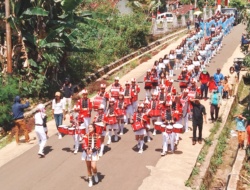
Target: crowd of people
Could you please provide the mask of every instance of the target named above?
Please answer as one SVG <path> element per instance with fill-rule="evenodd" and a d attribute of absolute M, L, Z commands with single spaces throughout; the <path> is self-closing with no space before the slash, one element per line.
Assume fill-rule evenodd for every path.
<path fill-rule="evenodd" d="M 214 23 L 209 27 L 204 28 L 204 24 L 200 22 L 198 27 L 187 36 L 178 46 L 163 57 L 155 61 L 151 68 L 145 73 L 144 82 L 144 88 L 145 92 L 141 90 L 134 77 L 130 81 L 126 81 L 124 85 L 119 82 L 119 77 L 116 77 L 108 92 L 105 84 L 100 84 L 100 89 L 93 101 L 88 96 L 88 90 L 84 89 L 78 93 L 78 97 L 73 106 L 70 98 L 73 96 L 72 87 L 68 78 L 65 81 L 62 90 L 65 97 L 63 98 L 61 92 L 56 92 L 52 104 L 53 115 L 55 120 L 58 131 L 58 139 L 62 139 L 62 134 L 69 134 L 73 136 L 74 142 L 74 154 L 77 154 L 81 141 L 83 150 L 82 159 L 86 161 L 89 179 L 89 186 L 93 186 L 92 175 L 96 183 L 99 181 L 97 174 L 96 162 L 104 153 L 104 146 L 119 140 L 118 135 L 123 136 L 125 127 L 131 126 L 135 136 L 137 150 L 139 154 L 143 153 L 144 143 L 152 141 L 152 137 L 161 131 L 162 137 L 162 149 L 161 156 L 165 156 L 169 152 L 174 153 L 178 147 L 180 133 L 189 132 L 188 120 L 192 118 L 193 128 L 193 135 L 192 144 L 202 143 L 202 135 L 203 121 L 207 122 L 205 107 L 201 104 L 201 100 L 205 100 L 210 99 L 211 109 L 210 107 L 211 122 L 217 121 L 222 98 L 228 98 L 234 95 L 234 87 L 236 76 L 233 69 L 228 75 L 224 76 L 219 67 L 214 75 L 210 75 L 206 69 L 212 58 L 221 49 L 223 37 L 229 33 L 233 26 L 233 16 L 229 16 L 217 14 L 207 21 Z M 47 138 L 45 127 L 46 117 L 44 105 L 39 104 L 37 108 L 37 112 L 35 116 L 35 128 L 39 141 L 39 150 L 38 154 L 43 157 L 45 156 L 43 151 Z M 68 127 L 62 124 L 66 117 L 67 109 L 70 114 L 71 127 Z M 138 93 L 145 94 L 144 100 L 140 103 L 138 99 Z M 24 117 L 15 116 L 16 124 L 21 126 L 19 119 Z M 180 75 L 174 80 L 176 70 L 181 70 Z M 179 83 L 179 88 L 173 85 L 174 81 Z M 198 128 L 199 130 L 198 139 L 196 133 Z M 23 108 L 28 107 L 28 102 Z M 29 138 L 27 135 L 26 139 L 28 142 Z M 94 114 L 93 120 L 90 118 Z"/>

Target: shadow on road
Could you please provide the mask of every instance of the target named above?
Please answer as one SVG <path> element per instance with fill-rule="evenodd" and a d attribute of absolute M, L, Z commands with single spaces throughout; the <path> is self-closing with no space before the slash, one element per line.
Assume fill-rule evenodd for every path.
<path fill-rule="evenodd" d="M 98 177 L 99 181 L 98 183 L 103 182 L 101 181 L 104 179 L 105 175 L 104 175 L 99 172 L 97 172 Z M 80 178 L 87 182 L 88 182 L 88 176 L 80 176 Z M 95 183 L 93 180 L 94 184 L 97 184 L 97 183 Z"/>
<path fill-rule="evenodd" d="M 52 146 L 46 146 L 44 149 L 44 154 L 46 155 L 52 151 L 53 151 Z"/>
<path fill-rule="evenodd" d="M 68 152 L 72 152 L 71 148 L 67 147 L 63 148 L 62 149 L 62 150 Z"/>

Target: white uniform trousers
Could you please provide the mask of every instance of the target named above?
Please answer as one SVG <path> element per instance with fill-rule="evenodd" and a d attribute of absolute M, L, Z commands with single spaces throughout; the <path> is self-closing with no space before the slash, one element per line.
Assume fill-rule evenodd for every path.
<path fill-rule="evenodd" d="M 43 155 L 44 148 L 47 141 L 47 139 L 45 131 L 43 126 L 37 126 L 36 124 L 35 129 L 35 131 L 38 138 L 39 144 L 39 149 L 38 153 L 42 153 Z"/>
<path fill-rule="evenodd" d="M 73 134 L 74 144 L 74 150 L 77 151 L 78 151 L 79 147 L 80 135 L 79 134 L 75 134 L 74 136 Z"/>
<path fill-rule="evenodd" d="M 127 119 L 126 123 L 128 123 L 128 119 L 130 119 L 134 112 L 133 113 L 133 108 L 132 104 L 131 104 L 127 106 L 126 111 L 126 121 Z"/>
<path fill-rule="evenodd" d="M 134 101 L 133 103 L 132 101 L 133 112 L 136 112 L 138 107 L 138 101 Z"/>
<path fill-rule="evenodd" d="M 91 118 L 89 117 L 84 117 L 84 125 L 86 128 L 86 133 L 90 132 L 88 131 L 88 127 L 90 124 L 90 122 Z"/>
<path fill-rule="evenodd" d="M 171 151 L 174 151 L 174 134 L 172 133 L 168 133 L 164 132 L 162 133 L 163 141 L 163 152 L 167 152 L 168 150 L 168 145 L 169 143 L 167 142 L 170 142 Z"/>
<path fill-rule="evenodd" d="M 185 117 L 182 118 L 182 121 L 185 132 L 189 131 L 188 130 L 188 121 L 189 113 L 187 113 Z"/>

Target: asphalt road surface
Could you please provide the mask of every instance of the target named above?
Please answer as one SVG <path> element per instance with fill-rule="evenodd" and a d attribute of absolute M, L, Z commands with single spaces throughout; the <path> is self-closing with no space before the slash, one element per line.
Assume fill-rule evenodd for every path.
<path fill-rule="evenodd" d="M 89 188 L 87 180 L 87 172 L 85 162 L 81 161 L 81 151 L 76 155 L 73 154 L 73 138 L 70 136 L 64 136 L 62 140 L 58 140 L 56 136 L 52 136 L 48 141 L 45 150 L 46 158 L 38 158 L 37 154 L 38 146 L 36 146 L 15 159 L 6 164 L 0 168 L 0 188 L 4 190 L 50 190 L 54 189 L 67 190 L 77 190 Z M 149 175 L 150 171 L 146 166 L 155 166 L 160 157 L 162 138 L 161 134 L 157 134 L 150 143 L 146 143 L 143 154 L 138 154 L 135 148 L 136 143 L 133 132 L 130 125 L 127 125 L 125 134 L 119 138 L 119 141 L 106 146 L 104 155 L 97 163 L 100 182 L 91 189 L 112 190 L 137 190 L 142 183 L 143 179 Z M 246 26 L 238 25 L 234 29 L 223 41 L 224 46 L 220 52 L 212 61 L 210 65 L 207 69 L 210 74 L 215 73 L 216 69 L 221 66 L 231 55 L 239 44 L 241 35 Z M 139 99 L 144 99 L 144 95 L 143 84 L 139 84 L 142 90 Z M 137 80 L 142 82 L 143 76 L 138 76 Z M 181 155 L 182 151 L 178 149 L 175 154 Z M 173 163 L 166 163 L 166 168 L 168 164 L 175 164 Z M 181 71 L 176 72 L 177 76 Z M 185 143 L 183 140 L 179 143 Z M 169 175 L 175 175 L 173 173 Z"/>

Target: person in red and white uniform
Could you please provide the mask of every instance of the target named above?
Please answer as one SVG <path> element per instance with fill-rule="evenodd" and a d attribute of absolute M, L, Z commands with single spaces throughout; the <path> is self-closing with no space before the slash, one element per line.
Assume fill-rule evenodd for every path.
<path fill-rule="evenodd" d="M 126 105 L 126 123 L 130 124 L 130 119 L 134 112 L 133 111 L 132 102 L 132 98 L 134 94 L 133 93 L 132 89 L 130 88 L 130 84 L 127 80 L 125 83 L 124 94 L 124 101 Z"/>
<path fill-rule="evenodd" d="M 163 85 L 158 86 L 160 87 L 160 90 L 158 94 L 158 99 L 160 104 L 162 104 L 166 101 L 166 97 L 165 86 Z"/>
<path fill-rule="evenodd" d="M 155 122 L 160 120 L 160 118 L 161 112 L 159 108 L 160 108 L 159 102 L 157 98 L 158 94 L 159 93 L 155 92 L 152 95 L 152 100 L 150 102 L 150 110 L 149 114 L 151 118 L 153 126 Z M 156 135 L 156 131 L 154 128 L 153 133 L 153 135 Z"/>
<path fill-rule="evenodd" d="M 171 108 L 171 104 L 166 103 L 164 106 L 165 109 L 162 109 L 162 120 L 165 126 L 166 126 L 165 131 L 162 132 L 163 142 L 163 149 L 161 153 L 161 156 L 165 156 L 168 151 L 168 142 L 170 142 L 171 151 L 173 154 L 174 150 L 174 136 L 172 130 L 173 130 L 173 126 L 172 126 L 174 122 L 173 119 L 173 113 Z"/>
<path fill-rule="evenodd" d="M 182 125 L 182 105 L 179 101 L 179 103 L 176 103 L 175 109 L 173 113 L 173 119 L 175 122 L 175 124 L 179 124 Z M 177 145 L 179 141 L 179 133 L 174 133 L 174 132 L 172 133 L 175 144 Z"/>
<path fill-rule="evenodd" d="M 118 141 L 118 129 L 117 116 L 115 112 L 116 109 L 115 104 L 115 98 L 111 97 L 109 101 L 109 105 L 107 111 L 105 115 L 105 119 L 104 119 L 107 124 L 107 127 L 109 131 L 108 132 L 108 139 L 107 144 L 110 144 L 111 142 L 111 135 L 113 130 L 115 136 L 114 137 L 114 141 Z"/>
<path fill-rule="evenodd" d="M 101 136 L 100 138 L 101 142 L 99 154 L 100 157 L 103 156 L 104 146 L 104 142 L 106 134 L 106 123 L 104 121 L 105 113 L 104 115 L 104 110 L 105 106 L 102 104 L 101 104 L 98 109 L 98 113 L 95 116 L 93 120 L 93 123 L 96 129 L 96 133 L 97 133 Z M 98 129 L 100 130 L 97 130 Z"/>
<path fill-rule="evenodd" d="M 115 103 L 115 110 L 117 117 L 118 126 L 120 133 L 120 135 L 123 135 L 124 130 L 124 126 L 126 117 L 126 106 L 127 106 L 125 101 L 124 100 L 124 92 L 120 92 L 119 97 L 119 98 Z"/>
<path fill-rule="evenodd" d="M 172 94 L 176 94 L 176 89 L 173 85 L 174 80 L 173 79 L 169 79 L 171 80 L 168 80 L 168 85 L 166 87 L 166 92 L 167 94 L 171 93 Z"/>
<path fill-rule="evenodd" d="M 135 138 L 138 143 L 137 146 L 138 150 L 139 149 L 138 153 L 143 153 L 144 137 L 144 136 L 146 132 L 145 130 L 147 123 L 143 118 L 144 114 L 143 111 L 144 105 L 142 104 L 141 103 L 138 107 L 138 108 L 137 112 L 134 113 L 132 123 L 133 123 L 132 126 L 133 129 L 135 134 Z"/>
<path fill-rule="evenodd" d="M 77 101 L 75 109 L 77 111 L 79 111 L 79 117 L 83 117 L 84 119 L 84 125 L 86 128 L 86 132 L 88 132 L 88 127 L 90 123 L 92 108 L 92 103 L 88 97 L 87 98 L 88 94 L 88 91 L 85 89 L 84 89 L 79 93 L 82 94 L 82 98 Z"/>
<path fill-rule="evenodd" d="M 94 179 L 97 184 L 99 181 L 98 177 L 97 170 L 96 162 L 99 160 L 98 151 L 100 148 L 101 141 L 100 139 L 100 135 L 96 133 L 95 134 L 95 129 L 93 125 L 89 125 L 88 127 L 88 131 L 89 131 L 83 138 L 83 142 L 82 146 L 83 150 L 82 156 L 82 160 L 85 160 L 87 168 L 88 174 L 89 183 L 89 187 L 92 187 L 93 185 L 92 176 L 94 176 Z"/>
<path fill-rule="evenodd" d="M 146 129 L 147 141 L 148 142 L 152 141 L 151 140 L 150 133 L 150 119 L 149 115 L 150 107 L 150 102 L 146 99 L 144 102 L 144 106 L 143 113 L 146 115 L 144 116 L 147 123 L 146 126 L 145 131 Z"/>
<path fill-rule="evenodd" d="M 200 88 L 195 84 L 197 83 L 196 79 L 192 79 L 190 82 L 191 84 L 192 85 L 188 87 L 189 93 L 188 97 L 189 95 L 189 97 L 194 99 L 200 97 Z"/>
<path fill-rule="evenodd" d="M 181 92 L 183 92 L 183 90 L 187 88 L 189 83 L 190 77 L 187 72 L 187 69 L 184 68 L 181 73 L 178 77 L 178 80 L 180 80 L 179 85 Z"/>
<path fill-rule="evenodd" d="M 189 131 L 188 126 L 188 119 L 190 111 L 190 104 L 188 95 L 189 91 L 188 89 L 185 89 L 182 94 L 180 98 L 180 102 L 182 106 L 183 121 L 183 125 L 185 130 L 185 132 L 188 132 Z"/>
<path fill-rule="evenodd" d="M 118 99 L 119 95 L 119 92 L 123 91 L 122 85 L 119 83 L 119 77 L 115 77 L 115 81 L 111 86 L 110 90 L 111 96 L 112 97 L 116 99 Z"/>
<path fill-rule="evenodd" d="M 136 84 L 136 80 L 137 79 L 133 78 L 131 80 L 131 87 L 130 87 L 133 93 L 132 96 L 132 103 L 133 111 L 134 113 L 137 109 L 138 105 L 138 95 L 140 91 L 140 88 L 138 84 Z"/>
<path fill-rule="evenodd" d="M 107 107 L 107 103 L 110 97 L 110 95 L 107 91 L 106 93 L 106 84 L 101 84 L 100 87 L 100 89 L 98 93 L 97 94 L 98 97 L 102 97 L 102 102 L 100 103 L 104 105 L 104 111 L 105 111 Z"/>
<path fill-rule="evenodd" d="M 146 92 L 146 98 L 150 100 L 151 98 L 152 83 L 151 70 L 148 70 L 145 77 L 144 76 L 144 81 L 145 85 L 144 88 Z"/>
<path fill-rule="evenodd" d="M 158 77 L 157 71 L 155 65 L 151 70 L 151 76 L 152 84 L 152 88 L 153 90 L 157 89 L 159 80 Z"/>

